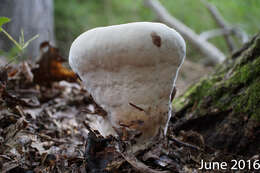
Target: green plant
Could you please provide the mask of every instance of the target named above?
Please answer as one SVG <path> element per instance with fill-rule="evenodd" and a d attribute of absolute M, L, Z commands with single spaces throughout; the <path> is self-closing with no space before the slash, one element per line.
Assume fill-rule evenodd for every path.
<path fill-rule="evenodd" d="M 24 52 L 30 43 L 31 42 L 39 37 L 39 35 L 38 34 L 33 37 L 27 41 L 25 42 L 24 38 L 24 34 L 23 30 L 21 30 L 21 34 L 19 38 L 19 42 L 18 42 L 4 29 L 3 29 L 2 25 L 7 23 L 10 22 L 10 19 L 6 17 L 0 17 L 0 32 L 3 32 L 8 38 L 9 39 L 13 42 L 17 49 L 14 50 L 17 50 L 18 48 L 18 51 L 14 51 L 18 54 L 12 59 L 15 59 L 17 57 L 23 57 Z"/>

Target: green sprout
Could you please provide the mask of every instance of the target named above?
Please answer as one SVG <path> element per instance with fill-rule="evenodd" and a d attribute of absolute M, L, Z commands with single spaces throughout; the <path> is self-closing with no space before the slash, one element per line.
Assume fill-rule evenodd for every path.
<path fill-rule="evenodd" d="M 21 31 L 21 35 L 19 37 L 19 42 L 16 41 L 6 30 L 2 28 L 2 25 L 7 23 L 10 22 L 10 19 L 6 17 L 0 17 L 0 32 L 3 32 L 9 39 L 10 40 L 11 40 L 18 49 L 20 53 L 20 57 L 24 52 L 25 50 L 31 42 L 39 37 L 39 35 L 38 34 L 33 37 L 27 41 L 25 43 L 24 37 L 24 33 L 22 29 Z"/>

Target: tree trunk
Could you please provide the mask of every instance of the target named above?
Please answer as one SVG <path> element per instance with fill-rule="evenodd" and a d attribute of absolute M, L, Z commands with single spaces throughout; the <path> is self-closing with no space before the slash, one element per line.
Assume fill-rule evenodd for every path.
<path fill-rule="evenodd" d="M 39 46 L 41 42 L 48 40 L 52 42 L 54 41 L 54 33 L 53 26 L 54 28 L 53 15 L 53 0 L 1 0 L 0 7 L 0 16 L 5 16 L 10 18 L 11 22 L 5 25 L 4 29 L 5 28 L 10 35 L 12 35 L 18 42 L 21 32 L 21 28 L 24 32 L 25 42 L 39 33 L 39 37 L 35 40 L 27 47 L 26 54 L 30 57 L 35 58 L 39 53 Z M 0 48 L 6 51 L 13 47 L 13 43 L 9 40 L 1 32 L 0 39 Z"/>
<path fill-rule="evenodd" d="M 179 98 L 173 103 L 176 110 L 176 115 L 171 121 L 175 123 L 173 130 L 176 133 L 182 130 L 193 130 L 201 133 L 204 137 L 206 144 L 211 146 L 228 152 L 250 156 L 260 152 L 260 67 L 260 34 L 258 34 L 252 41 L 248 43 L 239 51 L 235 53 L 232 57 L 227 59 L 224 63 L 218 66 L 215 73 L 211 75 L 207 78 L 203 79 L 198 83 L 187 90 L 185 94 Z"/>

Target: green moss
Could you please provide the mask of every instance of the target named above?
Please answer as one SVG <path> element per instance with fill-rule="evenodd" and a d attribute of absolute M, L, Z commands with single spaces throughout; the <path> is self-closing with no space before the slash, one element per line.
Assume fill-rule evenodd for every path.
<path fill-rule="evenodd" d="M 256 114 L 253 116 L 257 116 L 256 115 L 260 117 L 259 106 L 260 108 L 260 79 L 256 80 L 245 90 L 241 92 L 239 96 L 232 100 L 235 113 L 236 112 L 241 112 L 249 114 Z"/>
<path fill-rule="evenodd" d="M 260 58 L 256 58 L 253 62 L 249 62 L 246 64 L 242 65 L 242 67 L 238 67 L 232 75 L 228 82 L 228 86 L 235 85 L 243 84 L 247 84 L 249 83 L 260 75 L 260 67 L 259 69 L 260 63 Z"/>
<path fill-rule="evenodd" d="M 246 115 L 247 116 L 255 121 L 260 122 L 260 33 L 250 44 L 246 50 L 242 52 L 240 56 L 233 59 L 227 59 L 224 64 L 219 65 L 216 69 L 215 73 L 208 78 L 203 79 L 195 85 L 194 85 L 187 90 L 184 95 L 176 99 L 173 104 L 177 111 L 185 110 L 184 116 L 187 115 L 193 114 L 193 118 L 206 115 L 213 110 L 224 111 L 231 111 L 234 116 Z"/>
<path fill-rule="evenodd" d="M 260 80 L 257 80 L 249 87 L 248 92 L 249 98 L 248 103 L 246 108 L 248 109 L 246 110 L 252 110 L 250 111 L 256 112 L 257 108 L 259 108 L 260 104 Z"/>
<path fill-rule="evenodd" d="M 260 108 L 260 57 L 254 59 L 254 61 L 250 62 L 250 61 L 236 69 L 233 75 L 225 82 L 227 87 L 228 88 L 229 88 L 231 92 L 227 92 L 229 93 L 225 96 L 221 97 L 226 99 L 221 99 L 220 98 L 220 103 L 217 105 L 223 109 L 229 107 L 230 103 L 233 109 L 236 113 L 244 113 L 251 116 L 253 113 L 255 118 L 258 115 L 260 118 L 260 112 L 256 113 L 259 106 Z M 222 100 L 228 100 L 229 102 L 222 104 Z M 235 95 L 233 96 L 231 95 L 232 91 Z M 236 88 L 242 88 L 237 91 L 234 91 L 238 89 Z M 231 99 L 228 98 L 229 95 Z"/>
<path fill-rule="evenodd" d="M 260 122 L 260 107 L 258 108 L 257 108 L 256 112 L 251 115 L 251 120 L 254 120 Z"/>
<path fill-rule="evenodd" d="M 214 104 L 215 104 L 218 109 L 223 111 L 229 109 L 230 107 L 230 102 L 232 98 L 230 95 L 231 94 L 227 92 L 218 99 L 216 99 Z"/>
<path fill-rule="evenodd" d="M 201 79 L 198 83 L 192 86 L 186 91 L 184 95 L 174 100 L 173 103 L 174 108 L 178 111 L 186 105 L 188 104 L 192 104 L 196 102 L 196 106 L 199 107 L 203 104 L 203 98 L 206 97 L 212 93 L 215 93 L 215 89 L 214 85 L 219 81 L 221 80 L 221 78 L 214 76 L 209 79 L 205 78 Z M 198 111 L 202 112 L 206 111 L 201 109 Z"/>
<path fill-rule="evenodd" d="M 237 113 L 243 113 L 247 115 L 257 117 L 260 121 L 260 108 L 259 110 L 260 104 L 260 72 L 259 67 L 260 58 L 258 58 L 252 63 L 250 63 L 242 67 L 238 70 L 237 74 L 228 81 L 229 83 L 232 82 L 231 85 L 237 85 L 239 84 L 243 86 L 237 93 L 231 90 L 231 92 L 227 92 L 227 94 L 223 95 L 219 101 L 220 102 L 216 105 L 220 108 L 225 109 L 229 107 L 230 106 L 232 106 L 234 112 Z M 232 92 L 234 92 L 234 95 L 232 96 Z M 222 101 L 225 100 L 226 102 Z"/>
<path fill-rule="evenodd" d="M 211 80 L 208 80 L 204 79 L 203 81 L 202 79 L 201 85 L 197 86 L 196 91 L 192 93 L 192 100 L 198 100 L 202 98 L 206 95 L 207 95 L 210 89 L 214 84 L 213 80 L 209 79 Z"/>
<path fill-rule="evenodd" d="M 207 79 L 203 79 L 198 83 L 192 87 L 188 89 L 186 93 L 181 97 L 175 100 L 174 105 L 178 111 L 186 106 L 186 112 L 192 112 L 198 116 L 202 116 L 206 114 L 211 110 L 216 109 L 222 111 L 232 110 L 234 115 L 247 115 L 255 120 L 260 121 L 260 50 L 260 37 L 258 37 L 251 46 L 231 63 L 227 59 L 227 64 L 217 67 L 216 71 L 217 72 Z"/>
<path fill-rule="evenodd" d="M 174 100 L 172 103 L 173 107 L 175 111 L 178 111 L 184 107 L 185 101 L 184 97 L 180 97 L 175 99 Z"/>
<path fill-rule="evenodd" d="M 175 99 L 174 100 L 172 104 L 176 111 L 178 111 L 188 103 L 188 99 L 187 98 L 193 93 L 197 90 L 197 88 L 200 84 L 201 83 L 197 83 L 196 85 L 189 87 L 185 93 L 184 94 L 184 95 Z"/>

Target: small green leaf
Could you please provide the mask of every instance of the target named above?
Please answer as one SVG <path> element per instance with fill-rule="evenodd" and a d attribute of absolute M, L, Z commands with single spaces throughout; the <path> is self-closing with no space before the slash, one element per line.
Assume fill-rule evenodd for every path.
<path fill-rule="evenodd" d="M 9 18 L 5 17 L 0 17 L 0 27 L 4 24 L 9 22 L 11 20 Z"/>
<path fill-rule="evenodd" d="M 2 25 L 9 22 L 11 20 L 9 18 L 5 17 L 0 17 L 0 33 L 2 30 Z"/>

